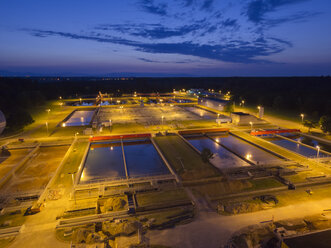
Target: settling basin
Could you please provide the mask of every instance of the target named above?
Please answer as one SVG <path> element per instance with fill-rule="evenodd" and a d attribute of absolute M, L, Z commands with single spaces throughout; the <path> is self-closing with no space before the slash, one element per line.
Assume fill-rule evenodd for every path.
<path fill-rule="evenodd" d="M 274 137 L 270 138 L 264 138 L 268 141 L 275 144 L 294 152 L 295 152 L 306 157 L 316 157 L 317 155 L 317 150 L 314 149 L 289 140 L 284 139 L 280 137 Z M 319 152 L 319 156 L 324 157 L 329 156 L 321 151 Z M 300 139 L 301 138 L 297 138 L 298 142 Z M 299 136 L 302 138 L 304 137 Z"/>
<path fill-rule="evenodd" d="M 328 151 L 326 152 L 331 152 L 331 145 L 319 141 L 305 136 L 297 135 L 296 136 L 288 137 L 294 140 L 313 147 L 319 146 L 321 150 Z"/>
<path fill-rule="evenodd" d="M 231 135 L 210 135 L 210 137 L 211 137 L 232 151 L 236 153 L 250 161 L 256 164 L 266 164 L 272 162 L 274 162 L 278 160 L 280 163 L 281 159 L 279 157 L 275 156 L 270 153 L 263 150 L 253 145 L 252 145 L 245 141 L 235 137 Z"/>
<path fill-rule="evenodd" d="M 72 115 L 65 123 L 65 126 L 85 126 L 90 124 L 92 120 L 92 118 L 94 114 L 94 110 L 86 110 L 88 111 L 80 110 L 76 110 Z"/>
<path fill-rule="evenodd" d="M 205 136 L 185 136 L 185 137 L 191 145 L 192 144 L 196 149 L 198 149 L 201 153 L 204 148 L 208 148 L 214 155 L 212 159 L 211 160 L 216 167 L 221 169 L 224 168 L 238 167 L 245 166 L 250 166 L 250 164 L 249 164 L 234 154 L 215 142 L 211 139 Z"/>
<path fill-rule="evenodd" d="M 106 180 L 118 180 L 130 178 L 156 176 L 170 174 L 168 169 L 159 155 L 154 146 L 149 139 L 142 139 L 138 140 L 123 140 L 123 147 L 120 140 L 103 142 L 92 143 L 88 152 L 80 179 L 80 183 L 91 183 Z"/>

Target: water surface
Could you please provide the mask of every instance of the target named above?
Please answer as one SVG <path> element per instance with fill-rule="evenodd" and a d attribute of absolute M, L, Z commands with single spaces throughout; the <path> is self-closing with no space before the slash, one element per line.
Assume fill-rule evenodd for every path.
<path fill-rule="evenodd" d="M 220 143 L 238 154 L 255 163 L 265 163 L 273 161 L 280 160 L 279 158 L 275 156 L 270 153 L 263 150 L 242 140 L 231 135 L 227 135 L 229 136 L 211 136 L 215 139 L 218 139 Z"/>
<path fill-rule="evenodd" d="M 79 111 L 75 111 L 72 115 L 65 123 L 66 126 L 82 126 L 89 125 L 91 122 L 94 112 L 94 110 L 85 111 L 81 110 L 77 110 Z"/>
<path fill-rule="evenodd" d="M 201 153 L 204 148 L 209 148 L 214 155 L 214 156 L 212 160 L 213 164 L 219 168 L 234 167 L 249 166 L 249 164 L 234 154 L 230 152 L 209 138 L 204 136 L 199 136 L 197 137 L 187 137 L 187 140 L 196 148 L 197 148 Z"/>
<path fill-rule="evenodd" d="M 129 177 L 152 176 L 156 175 L 160 175 L 169 173 L 169 171 L 159 155 L 156 150 L 153 144 L 149 141 L 141 141 L 137 142 L 124 142 L 124 149 L 126 161 Z"/>
<path fill-rule="evenodd" d="M 306 157 L 312 157 L 317 156 L 317 150 L 313 149 L 295 142 L 290 141 L 282 138 L 276 137 L 272 138 L 264 138 L 270 142 L 280 146 L 289 150 L 297 153 Z M 319 154 L 319 156 L 326 156 L 328 155 L 320 151 Z"/>
<path fill-rule="evenodd" d="M 100 144 L 92 144 L 88 153 L 84 168 L 82 173 L 81 180 L 83 183 L 87 181 L 103 179 L 107 178 L 112 179 L 119 179 L 126 178 L 123 157 L 122 152 L 122 148 L 120 143 L 106 143 Z"/>

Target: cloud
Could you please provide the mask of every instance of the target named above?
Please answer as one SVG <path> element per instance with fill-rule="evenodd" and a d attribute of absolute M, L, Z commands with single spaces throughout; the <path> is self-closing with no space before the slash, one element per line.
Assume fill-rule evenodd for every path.
<path fill-rule="evenodd" d="M 225 20 L 221 22 L 222 27 L 234 29 L 237 29 L 241 26 L 238 23 L 238 21 L 236 19 L 229 18 L 225 19 Z"/>
<path fill-rule="evenodd" d="M 150 63 L 160 63 L 160 61 L 157 61 L 144 58 L 138 58 L 139 60 Z"/>
<path fill-rule="evenodd" d="M 289 47 L 293 47 L 293 43 L 292 42 L 277 38 L 273 37 L 268 38 L 272 40 L 273 40 L 279 43 L 287 45 Z"/>
<path fill-rule="evenodd" d="M 261 59 L 256 59 L 257 56 L 268 56 L 283 51 L 288 45 L 284 42 L 280 42 L 275 39 L 263 39 L 263 42 L 254 41 L 254 42 L 237 41 L 237 40 L 230 41 L 222 45 L 209 45 L 190 42 L 184 42 L 166 43 L 160 42 L 152 43 L 140 42 L 107 35 L 81 35 L 72 33 L 47 30 L 26 30 L 32 35 L 38 37 L 43 37 L 56 36 L 79 40 L 87 40 L 106 43 L 110 43 L 128 46 L 132 47 L 138 51 L 154 54 L 174 54 L 194 56 L 209 59 L 226 62 L 239 63 L 270 63 L 269 61 Z"/>
<path fill-rule="evenodd" d="M 149 13 L 163 16 L 167 15 L 167 4 L 163 3 L 155 4 L 154 0 L 141 0 L 139 3 L 140 7 L 145 11 Z"/>
<path fill-rule="evenodd" d="M 211 7 L 213 3 L 213 0 L 204 0 L 202 5 L 201 8 L 203 10 L 209 10 Z"/>
<path fill-rule="evenodd" d="M 116 24 L 105 25 L 101 25 L 95 28 L 98 30 L 109 31 L 116 31 L 124 34 L 128 34 L 133 36 L 137 36 L 145 38 L 156 39 L 161 39 L 186 35 L 192 32 L 200 30 L 201 28 L 205 28 L 202 22 L 198 23 L 194 23 L 190 25 L 185 25 L 175 28 L 169 28 L 164 26 L 160 24 L 142 24 L 138 25 L 134 24 L 133 25 L 127 24 L 122 24 L 114 25 Z"/>
<path fill-rule="evenodd" d="M 187 59 L 188 60 L 176 61 L 160 61 L 154 60 L 143 58 L 138 58 L 139 60 L 149 63 L 158 63 L 173 64 L 185 64 L 187 63 L 198 62 L 198 61 Z"/>
<path fill-rule="evenodd" d="M 255 23 L 260 23 L 265 20 L 265 18 L 264 20 L 266 14 L 274 11 L 279 7 L 287 5 L 299 3 L 304 2 L 309 0 L 252 0 L 248 5 L 246 10 L 246 14 L 249 20 Z"/>
<path fill-rule="evenodd" d="M 291 16 L 280 18 L 272 19 L 268 19 L 264 21 L 264 25 L 271 27 L 277 26 L 281 24 L 291 22 L 295 23 L 304 22 L 315 16 L 322 14 L 322 12 L 300 12 Z"/>

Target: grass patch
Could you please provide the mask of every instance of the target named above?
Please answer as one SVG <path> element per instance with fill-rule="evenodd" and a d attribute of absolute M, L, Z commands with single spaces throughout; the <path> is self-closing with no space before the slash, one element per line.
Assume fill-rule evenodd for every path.
<path fill-rule="evenodd" d="M 155 140 L 164 155 L 169 162 L 180 176 L 185 180 L 190 180 L 199 179 L 217 176 L 220 176 L 220 172 L 215 168 L 211 164 L 203 162 L 201 156 L 197 153 L 187 144 L 178 136 L 163 136 L 161 137 L 156 137 Z"/>
<path fill-rule="evenodd" d="M 259 190 L 271 188 L 285 186 L 282 183 L 273 178 L 265 178 L 261 179 L 249 180 L 252 185 L 252 188 L 249 190 Z"/>
<path fill-rule="evenodd" d="M 12 227 L 20 226 L 24 224 L 26 217 L 27 216 L 24 216 L 25 209 L 22 209 L 22 211 L 19 210 L 11 213 L 3 214 L 5 215 L 0 215 L 0 229 Z"/>
<path fill-rule="evenodd" d="M 193 191 L 197 192 L 202 195 L 207 196 L 211 198 L 217 197 L 228 194 L 237 193 L 247 190 L 251 189 L 253 185 L 247 180 L 237 180 L 233 181 L 225 181 L 209 183 L 191 187 Z"/>
<path fill-rule="evenodd" d="M 82 159 L 86 148 L 89 141 L 85 140 L 77 140 L 77 141 L 74 145 L 73 149 L 65 161 L 61 171 L 56 175 L 56 178 L 53 185 L 51 186 L 63 186 L 69 188 L 72 186 L 72 176 L 68 173 L 77 172 Z"/>
<path fill-rule="evenodd" d="M 191 187 L 193 191 L 194 191 L 211 198 L 215 198 L 219 197 L 223 195 L 239 193 L 265 189 L 284 186 L 283 184 L 272 178 L 264 178 L 266 179 L 246 180 L 223 181 L 219 182 L 211 183 Z"/>
<path fill-rule="evenodd" d="M 186 193 L 183 189 L 178 189 L 176 190 L 155 192 L 141 193 L 137 194 L 136 197 L 138 204 L 138 206 L 146 206 L 163 204 L 172 203 L 178 201 L 186 201 L 184 200 L 190 201 Z"/>

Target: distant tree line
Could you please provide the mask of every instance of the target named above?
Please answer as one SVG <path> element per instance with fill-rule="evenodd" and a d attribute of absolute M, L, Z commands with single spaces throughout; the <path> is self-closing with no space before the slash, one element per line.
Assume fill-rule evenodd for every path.
<path fill-rule="evenodd" d="M 276 110 L 290 112 L 297 114 L 304 113 L 306 117 L 318 125 L 323 124 L 328 131 L 331 115 L 331 77 L 260 77 L 256 78 L 252 77 L 246 78 L 240 77 L 220 78 L 129 78 L 125 80 L 119 79 L 105 80 L 99 78 L 14 78 L 0 77 L 0 108 L 4 113 L 7 119 L 8 130 L 18 130 L 22 128 L 33 121 L 31 117 L 31 110 L 37 106 L 44 105 L 46 100 L 53 100 L 58 99 L 60 95 L 65 98 L 90 97 L 95 97 L 99 91 L 109 93 L 115 96 L 120 96 L 124 93 L 132 93 L 136 91 L 144 93 L 158 93 L 170 92 L 174 89 L 202 88 L 207 89 L 221 90 L 224 92 L 230 91 L 234 102 L 238 104 L 242 100 L 251 105 L 263 105 L 264 107 Z"/>

